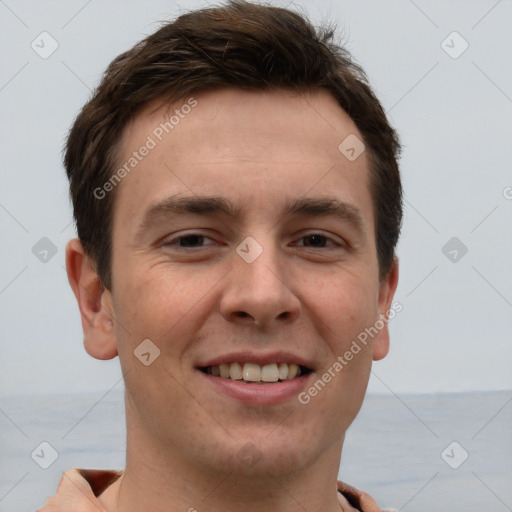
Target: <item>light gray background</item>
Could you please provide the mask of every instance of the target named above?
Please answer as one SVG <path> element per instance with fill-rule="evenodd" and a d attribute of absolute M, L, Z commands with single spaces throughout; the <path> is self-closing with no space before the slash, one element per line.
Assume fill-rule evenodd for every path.
<path fill-rule="evenodd" d="M 396 298 L 405 308 L 391 323 L 392 347 L 388 358 L 375 364 L 370 383 L 371 396 L 348 436 L 342 467 L 353 483 L 373 492 L 382 506 L 393 505 L 408 510 L 512 510 L 509 480 L 512 469 L 510 422 L 512 395 L 512 228 L 512 70 L 509 62 L 512 46 L 512 0 L 448 1 L 404 0 L 374 1 L 299 0 L 293 3 L 316 21 L 337 20 L 347 46 L 367 72 L 404 144 L 401 165 L 405 190 L 405 223 L 398 252 L 402 266 Z M 110 60 L 158 27 L 158 21 L 171 18 L 183 11 L 210 3 L 196 1 L 28 1 L 0 0 L 0 259 L 0 427 L 6 463 L 0 467 L 0 510 L 19 511 L 42 505 L 41 497 L 53 492 L 63 470 L 69 467 L 122 467 L 124 443 L 121 375 L 117 359 L 105 362 L 92 359 L 84 352 L 79 313 L 64 272 L 64 247 L 74 233 L 61 151 L 67 130 Z M 58 462 L 43 472 L 28 455 L 45 439 L 61 453 Z M 454 439 L 470 452 L 470 461 L 454 472 L 439 456 Z M 45 30 L 59 43 L 56 51 L 44 60 L 30 46 Z M 51 240 L 58 252 L 42 263 L 31 250 L 43 236 Z M 453 263 L 441 250 L 455 236 L 469 251 Z M 456 59 L 449 56 L 441 45 L 456 55 L 464 42 L 452 32 L 457 31 L 470 47 Z M 70 393 L 69 398 L 56 398 L 56 393 Z M 286 6 L 289 2 L 276 0 L 272 4 Z M 423 393 L 429 396 L 413 398 L 411 393 Z"/>

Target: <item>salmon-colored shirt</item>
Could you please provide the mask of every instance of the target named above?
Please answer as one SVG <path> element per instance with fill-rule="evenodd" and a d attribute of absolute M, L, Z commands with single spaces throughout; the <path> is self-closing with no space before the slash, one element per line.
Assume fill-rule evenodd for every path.
<path fill-rule="evenodd" d="M 79 469 L 73 468 L 66 471 L 62 477 L 55 496 L 46 500 L 43 507 L 36 512 L 107 512 L 97 498 L 104 490 L 122 475 L 122 471 Z M 341 511 L 346 512 L 383 512 L 368 494 L 346 484 L 338 480 L 338 495 Z"/>

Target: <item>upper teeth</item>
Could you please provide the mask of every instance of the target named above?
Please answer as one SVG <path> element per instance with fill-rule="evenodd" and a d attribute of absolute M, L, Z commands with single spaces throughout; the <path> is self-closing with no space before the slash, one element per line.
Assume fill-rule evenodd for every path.
<path fill-rule="evenodd" d="M 280 380 L 288 380 L 300 376 L 301 370 L 297 364 L 293 363 L 289 364 L 285 363 L 274 363 L 261 366 L 254 363 L 245 363 L 241 364 L 236 362 L 229 364 L 223 364 L 207 367 L 206 372 L 214 376 L 217 376 L 234 380 L 242 380 L 250 382 L 276 382 Z"/>

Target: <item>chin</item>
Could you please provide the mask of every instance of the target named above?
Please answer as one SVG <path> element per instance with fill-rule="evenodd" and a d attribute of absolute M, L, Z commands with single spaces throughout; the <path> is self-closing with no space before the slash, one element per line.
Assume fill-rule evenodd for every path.
<path fill-rule="evenodd" d="M 295 472 L 302 467 L 309 466 L 315 457 L 311 450 L 315 448 L 309 443 L 304 443 L 300 436 L 295 437 L 288 435 L 284 441 L 282 436 L 273 436 L 271 428 L 264 431 L 259 431 L 256 435 L 248 436 L 239 436 L 236 442 L 232 437 L 230 443 L 226 445 L 227 451 L 223 450 L 224 454 L 219 454 L 219 458 L 215 461 L 218 465 L 218 459 L 224 459 L 226 464 L 233 472 L 241 478 L 245 475 L 253 478 L 258 475 L 267 477 L 278 474 L 280 478 L 287 474 Z"/>

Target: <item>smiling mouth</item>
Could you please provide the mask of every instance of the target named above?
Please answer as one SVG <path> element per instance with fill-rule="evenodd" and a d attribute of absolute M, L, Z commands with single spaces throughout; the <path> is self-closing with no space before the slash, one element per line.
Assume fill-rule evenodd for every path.
<path fill-rule="evenodd" d="M 244 363 L 233 362 L 233 363 L 223 364 L 199 368 L 200 371 L 209 375 L 230 380 L 267 384 L 292 380 L 305 375 L 309 374 L 311 370 L 303 366 L 298 365 L 294 363 L 275 363 L 263 365 L 248 362 Z"/>

